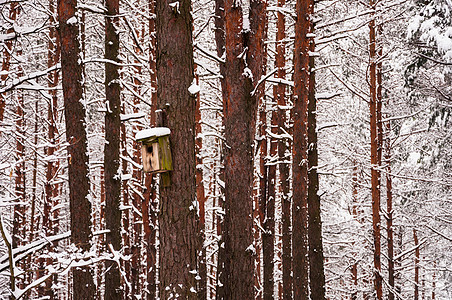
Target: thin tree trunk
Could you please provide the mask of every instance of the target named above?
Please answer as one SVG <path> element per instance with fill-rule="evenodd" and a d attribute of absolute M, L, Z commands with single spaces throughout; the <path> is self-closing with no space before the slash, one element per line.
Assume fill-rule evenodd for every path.
<path fill-rule="evenodd" d="M 308 154 L 308 221 L 309 257 L 309 273 L 311 297 L 313 299 L 320 300 L 325 299 L 325 282 L 324 259 L 322 239 L 321 209 L 319 191 L 319 177 L 317 172 L 318 164 L 318 144 L 316 127 L 317 123 L 316 117 L 317 115 L 317 101 L 315 95 L 315 65 L 314 56 L 309 56 L 309 92 L 308 115 L 308 143 L 309 147 Z M 315 53 L 315 43 L 313 35 L 309 39 L 309 47 L 311 53 Z M 310 15 L 314 16 L 314 0 L 310 0 Z M 312 35 L 314 32 L 314 25 L 311 20 L 310 29 Z"/>
<path fill-rule="evenodd" d="M 376 31 L 375 19 L 372 18 L 369 24 L 370 77 L 370 100 L 369 104 L 370 112 L 371 163 L 371 183 L 372 205 L 373 236 L 374 242 L 374 269 L 375 279 L 374 283 L 377 299 L 381 300 L 382 298 L 381 256 L 381 243 L 380 224 L 381 220 L 380 215 L 380 184 L 378 167 L 379 165 L 379 159 L 378 150 L 379 146 L 378 127 L 378 117 L 377 92 L 377 70 Z M 370 6 L 374 11 L 376 4 L 374 0 L 370 0 Z M 373 13 L 370 17 L 374 17 Z"/>
<path fill-rule="evenodd" d="M 352 213 L 356 220 L 359 220 L 357 207 L 358 203 L 358 168 L 356 164 L 356 161 L 354 161 L 354 165 L 352 179 L 352 186 L 353 202 Z M 352 274 L 352 279 L 354 286 L 353 293 L 352 291 L 351 299 L 354 300 L 358 299 L 357 297 L 358 293 L 357 289 L 358 283 L 358 264 L 356 261 L 353 265 L 351 270 Z"/>
<path fill-rule="evenodd" d="M 413 229 L 413 236 L 415 248 L 415 264 L 414 268 L 415 272 L 414 277 L 414 300 L 418 300 L 419 298 L 419 270 L 420 252 L 418 238 L 416 229 Z"/>
<path fill-rule="evenodd" d="M 104 151 L 105 189 L 106 200 L 105 207 L 105 214 L 106 228 L 109 232 L 106 235 L 105 247 L 107 252 L 114 251 L 119 251 L 121 247 L 121 226 L 120 195 L 121 191 L 120 164 L 119 154 L 120 150 L 120 130 L 121 126 L 120 117 L 121 104 L 120 97 L 119 68 L 116 64 L 106 63 L 105 68 L 105 84 L 106 98 L 108 102 L 108 109 L 105 115 L 105 137 L 106 141 Z M 119 24 L 119 0 L 107 0 L 106 5 L 107 13 L 106 18 L 105 41 L 105 58 L 110 61 L 119 62 L 119 34 L 118 30 Z M 105 263 L 106 270 L 105 277 L 105 299 L 122 299 L 122 295 L 119 265 L 114 261 L 108 259 Z"/>
<path fill-rule="evenodd" d="M 274 97 L 277 103 L 278 134 L 282 137 L 278 140 L 279 174 L 279 182 L 282 206 L 282 287 L 283 299 L 287 300 L 292 299 L 292 244 L 290 226 L 291 228 L 291 202 L 289 196 L 289 166 L 287 162 L 286 152 L 289 150 L 289 138 L 283 138 L 288 132 L 286 117 L 286 86 L 280 82 L 274 89 Z M 277 74 L 278 78 L 285 79 L 286 74 L 285 67 L 285 49 L 286 45 L 284 41 L 285 39 L 285 17 L 283 13 L 278 10 L 277 17 L 276 53 L 275 65 L 278 69 Z M 285 7 L 285 0 L 278 0 L 278 7 Z"/>
<path fill-rule="evenodd" d="M 198 226 L 199 232 L 199 242 L 202 247 L 199 253 L 199 276 L 200 276 L 198 292 L 198 299 L 207 299 L 207 279 L 206 250 L 204 246 L 206 225 L 205 224 L 205 205 L 206 201 L 205 196 L 203 176 L 203 168 L 202 170 L 203 163 L 202 152 L 201 152 L 203 143 L 202 138 L 202 131 L 201 124 L 202 120 L 201 111 L 201 102 L 200 93 L 197 93 L 195 113 L 195 139 L 196 171 L 196 195 L 199 208 L 199 221 Z M 199 85 L 199 79 L 196 75 L 196 84 Z"/>
<path fill-rule="evenodd" d="M 124 255 L 127 256 L 131 255 L 131 248 L 130 244 L 132 228 L 130 226 L 130 204 L 129 181 L 123 181 L 122 196 L 122 202 L 123 206 L 127 208 L 122 213 L 122 228 L 124 229 L 122 232 L 122 247 Z M 128 157 L 126 127 L 124 121 L 121 124 L 121 141 L 122 157 Z M 130 282 L 131 274 L 131 264 L 130 259 L 124 261 L 122 269 L 124 273 L 123 275 L 127 280 L 127 282 Z M 126 299 L 131 297 L 131 290 L 129 284 L 123 284 L 123 298 Z M 128 169 L 128 164 L 127 160 L 122 160 L 122 173 L 127 175 Z M 122 107 L 123 113 L 125 113 L 125 105 L 123 102 Z"/>
<path fill-rule="evenodd" d="M 140 276 L 142 272 L 141 265 L 142 267 L 141 256 L 142 232 L 142 211 L 141 211 L 143 199 L 142 194 L 135 192 L 136 190 L 141 191 L 143 186 L 142 173 L 141 169 L 133 168 L 132 175 L 133 180 L 132 182 L 136 187 L 133 191 L 132 195 L 133 207 L 132 213 L 133 217 L 133 239 L 132 244 L 131 275 L 132 297 L 139 297 L 141 294 L 141 287 Z M 140 94 L 140 87 L 142 83 L 139 77 L 142 71 L 141 65 L 134 68 L 133 81 L 133 88 L 136 95 Z M 140 164 L 140 160 L 141 146 L 137 143 L 133 143 L 133 159 L 136 164 Z M 138 114 L 138 107 L 140 103 L 139 97 L 134 96 L 134 103 L 133 112 Z M 139 41 L 144 44 L 143 38 L 144 32 L 141 32 L 137 27 L 135 33 Z M 141 50 L 139 46 L 134 46 L 137 57 L 141 55 Z M 135 131 L 139 130 L 137 126 L 134 126 Z"/>
<path fill-rule="evenodd" d="M 255 224 L 253 224 L 254 228 L 254 241 L 256 245 L 255 270 L 255 287 L 257 292 L 256 296 L 256 300 L 259 300 L 263 298 L 262 281 L 261 275 L 262 271 L 261 260 L 261 256 L 263 244 L 259 242 L 265 233 L 261 231 L 265 218 L 265 213 L 267 202 L 268 172 L 268 168 L 266 165 L 266 161 L 268 153 L 267 139 L 266 129 L 267 131 L 267 112 L 266 101 L 264 97 L 259 97 L 259 122 L 258 126 L 259 134 L 258 144 L 259 158 L 259 182 L 258 194 L 255 200 L 253 220 L 254 220 Z"/>
<path fill-rule="evenodd" d="M 167 114 L 167 122 L 162 124 L 170 128 L 173 165 L 174 170 L 167 175 L 171 181 L 169 186 L 160 185 L 159 234 L 160 240 L 159 273 L 159 297 L 165 299 L 176 294 L 185 299 L 197 298 L 196 285 L 197 254 L 200 248 L 198 236 L 197 223 L 195 170 L 196 166 L 195 155 L 195 98 L 187 92 L 194 79 L 191 6 L 190 0 L 179 1 L 176 7 L 170 7 L 166 1 L 158 0 L 156 4 L 157 72 L 158 87 L 157 96 L 157 107 L 164 110 Z"/>
<path fill-rule="evenodd" d="M 267 136 L 266 132 L 267 128 L 267 119 L 265 93 L 265 83 L 256 86 L 265 73 L 267 57 L 266 46 L 264 42 L 267 36 L 267 22 L 266 9 L 267 5 L 265 0 L 250 0 L 249 16 L 250 28 L 248 47 L 249 54 L 248 65 L 251 69 L 255 93 L 254 93 L 252 102 L 256 103 L 260 106 L 259 117 L 260 123 L 258 127 L 259 132 L 260 156 L 259 205 L 254 209 L 258 211 L 260 225 L 264 228 L 262 235 L 263 275 L 263 299 L 273 299 L 274 281 L 273 271 L 274 267 L 274 236 L 275 224 L 274 220 L 275 202 L 275 195 L 274 185 L 275 181 L 273 181 L 273 195 L 270 195 L 269 168 L 265 165 L 267 161 Z M 258 241 L 260 229 L 255 227 L 256 261 L 255 283 L 257 291 L 260 291 L 260 280 L 261 269 L 260 246 Z M 272 171 L 276 172 L 275 164 Z M 260 299 L 260 293 L 256 296 Z M 276 150 L 276 143 L 274 149 L 274 153 Z"/>
<path fill-rule="evenodd" d="M 89 251 L 91 247 L 91 205 L 89 199 L 89 189 L 87 145 L 87 140 L 85 126 L 85 109 L 83 104 L 82 69 L 79 60 L 80 51 L 79 38 L 79 31 L 76 13 L 77 0 L 60 0 L 58 4 L 58 16 L 60 33 L 61 51 L 62 78 L 65 109 L 66 132 L 68 157 L 69 187 L 71 230 L 71 240 L 81 251 Z M 73 268 L 73 300 L 80 300 L 94 299 L 95 291 L 91 266 Z"/>
<path fill-rule="evenodd" d="M 390 121 L 386 121 L 386 131 L 387 133 L 385 141 L 386 149 L 385 153 L 386 163 L 386 184 L 387 206 L 387 236 L 388 258 L 388 282 L 390 287 L 389 291 L 388 300 L 394 300 L 395 298 L 393 291 L 395 287 L 395 280 L 394 257 L 394 250 L 393 227 L 393 208 L 392 204 L 393 200 L 392 189 L 391 162 L 391 145 L 390 134 L 391 130 Z"/>
<path fill-rule="evenodd" d="M 308 234 L 307 229 L 308 221 L 307 217 L 308 179 L 308 144 L 307 113 L 309 89 L 309 40 L 307 37 L 310 30 L 310 1 L 304 0 L 297 0 L 296 5 L 296 9 L 297 17 L 295 27 L 294 70 L 294 100 L 293 117 L 294 121 L 293 130 L 293 210 L 293 279 L 294 299 L 298 299 L 307 300 L 309 294 L 308 271 Z"/>

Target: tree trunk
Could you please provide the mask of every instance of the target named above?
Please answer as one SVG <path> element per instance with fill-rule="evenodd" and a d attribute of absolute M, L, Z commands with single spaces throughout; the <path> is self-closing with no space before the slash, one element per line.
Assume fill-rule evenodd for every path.
<path fill-rule="evenodd" d="M 390 287 L 388 297 L 389 300 L 394 300 L 395 296 L 393 292 L 395 285 L 394 252 L 393 225 L 393 210 L 392 202 L 393 197 L 392 192 L 391 160 L 391 145 L 390 134 L 391 130 L 390 121 L 387 121 L 386 126 L 386 136 L 385 143 L 386 147 L 385 151 L 386 165 L 386 184 L 387 206 L 387 236 L 388 258 L 388 282 Z"/>
<path fill-rule="evenodd" d="M 199 248 L 199 243 L 197 225 L 196 189 L 195 180 L 195 98 L 187 92 L 194 79 L 194 70 L 192 32 L 191 4 L 190 0 L 178 1 L 179 6 L 170 7 L 166 1 L 158 0 L 156 4 L 157 74 L 158 85 L 157 98 L 157 108 L 162 109 L 167 113 L 167 123 L 162 124 L 170 128 L 173 165 L 174 170 L 167 175 L 170 179 L 170 186 L 160 185 L 159 234 L 160 238 L 159 283 L 159 295 L 161 299 L 166 299 L 173 295 L 177 294 L 182 298 L 197 298 L 196 283 L 197 256 Z"/>
<path fill-rule="evenodd" d="M 414 300 L 418 300 L 419 298 L 419 270 L 420 252 L 418 238 L 416 229 L 413 229 L 413 236 L 415 248 L 415 264 L 414 268 L 415 272 L 414 277 Z"/>
<path fill-rule="evenodd" d="M 247 39 L 243 31 L 242 16 L 242 8 L 232 0 L 225 0 L 225 51 L 226 55 L 225 72 L 225 94 L 224 109 L 225 131 L 225 215 L 223 232 L 224 238 L 224 295 L 224 299 L 254 299 L 254 259 L 255 251 L 252 232 L 253 224 L 252 192 L 253 182 L 253 144 L 255 129 L 256 99 L 250 96 L 252 90 L 251 71 L 245 69 L 244 57 Z"/>
<path fill-rule="evenodd" d="M 105 213 L 106 229 L 110 231 L 106 235 L 106 252 L 121 250 L 121 212 L 119 208 L 121 196 L 120 160 L 119 158 L 120 146 L 120 133 L 121 129 L 120 114 L 121 109 L 119 75 L 119 68 L 116 64 L 106 63 L 105 68 L 105 82 L 106 98 L 108 102 L 108 107 L 105 117 L 105 137 L 106 141 L 104 151 L 105 189 L 106 200 L 105 207 Z M 105 58 L 110 61 L 119 62 L 119 34 L 118 30 L 119 24 L 119 0 L 107 0 L 106 5 L 107 13 L 106 17 L 105 40 Z M 119 265 L 114 261 L 108 259 L 105 263 L 106 270 L 105 277 L 105 299 L 122 299 L 122 295 Z"/>
<path fill-rule="evenodd" d="M 286 85 L 279 83 L 274 89 L 274 96 L 277 103 L 278 125 L 280 137 L 278 141 L 279 173 L 279 182 L 282 206 L 282 287 L 283 299 L 287 300 L 292 299 L 292 248 L 291 233 L 290 229 L 291 225 L 291 202 L 289 196 L 289 166 L 287 162 L 286 152 L 290 149 L 289 145 L 290 141 L 287 137 L 281 138 L 288 133 L 286 117 Z M 277 17 L 276 53 L 275 65 L 278 69 L 277 74 L 278 78 L 285 79 L 286 74 L 285 67 L 285 30 L 285 17 L 283 13 L 278 10 Z M 285 7 L 285 0 L 278 0 L 278 7 Z"/>
<path fill-rule="evenodd" d="M 293 279 L 294 299 L 298 299 L 307 300 L 309 294 L 308 271 L 308 234 L 307 229 L 308 221 L 307 217 L 308 179 L 308 161 L 307 112 L 309 89 L 309 40 L 307 36 L 310 31 L 310 1 L 306 0 L 297 0 L 296 5 L 296 9 L 297 17 L 295 27 L 294 70 L 294 100 L 293 117 L 294 121 L 293 130 L 293 210 Z"/>
<path fill-rule="evenodd" d="M 308 178 L 308 217 L 309 261 L 309 273 L 311 297 L 313 299 L 320 300 L 325 299 L 325 284 L 324 261 L 322 237 L 321 209 L 319 191 L 319 177 L 317 172 L 318 166 L 318 147 L 316 126 L 317 122 L 316 118 L 317 114 L 317 101 L 315 95 L 315 65 L 314 56 L 309 56 L 309 92 L 308 115 Z M 309 47 L 311 53 L 315 53 L 315 45 L 314 36 L 309 38 Z M 310 16 L 314 15 L 314 0 L 310 0 Z M 314 25 L 311 20 L 310 28 L 310 32 L 314 34 Z"/>
<path fill-rule="evenodd" d="M 79 32 L 78 23 L 76 19 L 77 0 L 59 0 L 58 5 L 58 13 L 61 48 L 62 81 L 65 109 L 66 132 L 68 157 L 69 188 L 71 231 L 71 240 L 81 251 L 89 251 L 91 247 L 91 207 L 89 193 L 90 185 L 88 175 L 87 139 L 85 127 L 85 110 L 83 102 L 82 75 L 82 68 L 79 62 L 80 58 Z M 73 272 L 73 300 L 79 300 L 94 299 L 95 289 L 91 267 L 74 267 Z"/>
<path fill-rule="evenodd" d="M 370 110 L 370 121 L 371 155 L 371 183 L 372 205 L 373 236 L 374 242 L 374 270 L 375 278 L 374 285 L 377 297 L 379 300 L 383 299 L 382 298 L 381 256 L 380 213 L 380 183 L 378 167 L 379 165 L 379 159 L 378 150 L 379 146 L 378 129 L 378 123 L 377 86 L 377 72 L 376 67 L 377 63 L 376 42 L 376 27 L 374 18 L 374 14 L 371 14 L 372 19 L 369 24 L 369 42 L 370 64 L 370 100 L 369 104 Z M 374 11 L 376 4 L 374 0 L 370 0 L 370 6 Z"/>

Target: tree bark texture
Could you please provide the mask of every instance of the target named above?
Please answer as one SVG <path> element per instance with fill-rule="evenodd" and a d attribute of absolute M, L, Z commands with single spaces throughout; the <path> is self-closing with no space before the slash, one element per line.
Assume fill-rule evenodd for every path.
<path fill-rule="evenodd" d="M 294 121 L 293 132 L 293 207 L 292 211 L 293 215 L 293 281 L 294 299 L 298 299 L 307 300 L 309 295 L 308 270 L 308 235 L 307 228 L 308 222 L 307 218 L 308 178 L 308 147 L 307 112 L 309 89 L 309 40 L 307 36 L 310 31 L 310 0 L 297 0 L 296 5 L 296 9 L 297 17 L 295 27 L 294 70 L 294 100 L 293 117 Z"/>
<path fill-rule="evenodd" d="M 420 254 L 419 243 L 416 229 L 413 229 L 413 236 L 415 248 L 415 252 L 414 269 L 414 300 L 418 300 L 419 298 L 419 270 Z"/>
<path fill-rule="evenodd" d="M 108 109 L 105 115 L 105 137 L 106 141 L 104 151 L 105 189 L 106 200 L 105 207 L 105 215 L 106 229 L 110 231 L 106 235 L 106 251 L 110 253 L 111 247 L 116 251 L 120 251 L 122 239 L 121 234 L 121 212 L 119 208 L 121 197 L 120 154 L 120 142 L 121 128 L 120 113 L 121 109 L 119 75 L 119 69 L 118 65 L 110 63 L 105 63 L 105 89 Z M 118 30 L 119 24 L 119 0 L 107 0 L 106 5 L 107 13 L 106 17 L 105 40 L 105 59 L 112 61 L 119 62 L 118 56 L 119 52 L 119 34 Z M 106 270 L 105 277 L 105 299 L 122 299 L 122 292 L 119 266 L 115 261 L 107 260 L 105 263 Z"/>
<path fill-rule="evenodd" d="M 159 232 L 160 240 L 160 254 L 159 295 L 161 299 L 167 299 L 177 294 L 182 298 L 197 298 L 196 285 L 197 256 L 199 248 L 199 243 L 197 225 L 197 213 L 195 175 L 195 97 L 189 94 L 188 90 L 194 79 L 194 70 L 192 32 L 191 4 L 189 0 L 178 1 L 179 6 L 171 7 L 167 0 L 157 0 L 156 5 L 157 73 L 158 88 L 157 95 L 157 108 L 166 110 L 167 116 L 167 126 L 171 131 L 171 143 L 173 164 L 174 170 L 169 173 L 171 183 L 169 187 L 160 186 Z"/>
<path fill-rule="evenodd" d="M 255 251 L 252 232 L 253 224 L 252 192 L 253 182 L 253 144 L 255 129 L 255 119 L 257 104 L 254 97 L 250 95 L 252 88 L 252 74 L 250 69 L 246 69 L 245 54 L 247 43 L 247 37 L 243 31 L 242 12 L 241 6 L 233 0 L 225 0 L 225 51 L 226 55 L 225 72 L 225 87 L 224 92 L 226 97 L 224 103 L 225 137 L 225 215 L 223 232 L 224 238 L 224 290 L 224 299 L 254 299 L 254 259 Z"/>
<path fill-rule="evenodd" d="M 316 127 L 317 123 L 317 100 L 315 96 L 315 60 L 314 56 L 309 56 L 309 91 L 308 114 L 308 209 L 308 232 L 309 254 L 309 279 L 311 295 L 311 299 L 321 300 L 325 299 L 325 282 L 324 259 L 322 240 L 322 233 L 321 210 L 319 191 L 319 177 L 317 172 L 318 166 L 318 143 Z M 309 38 L 309 43 L 310 53 L 315 53 L 315 47 L 314 34 Z M 310 0 L 310 15 L 314 15 L 314 0 Z M 311 16 L 310 21 L 310 33 L 314 33 L 314 26 Z"/>
<path fill-rule="evenodd" d="M 378 114 L 379 116 L 377 101 L 377 63 L 376 40 L 376 30 L 375 19 L 372 18 L 369 24 L 369 43 L 370 65 L 369 71 L 370 83 L 370 100 L 369 104 L 370 112 L 371 163 L 372 168 L 371 173 L 372 216 L 374 248 L 374 269 L 375 279 L 374 283 L 377 299 L 381 300 L 382 298 L 381 256 L 381 241 L 380 224 L 381 220 L 380 215 L 380 183 L 378 167 L 379 163 L 379 157 L 378 150 L 379 146 L 378 129 Z M 370 6 L 374 11 L 376 5 L 374 0 L 369 1 Z"/>
<path fill-rule="evenodd" d="M 89 198 L 89 189 L 87 145 L 87 140 L 85 128 L 85 108 L 83 102 L 82 75 L 82 68 L 80 61 L 79 28 L 76 19 L 77 0 L 58 0 L 58 14 L 61 49 L 62 80 L 65 111 L 66 133 L 68 157 L 69 192 L 71 228 L 71 241 L 83 251 L 89 251 L 91 244 L 92 233 L 91 228 L 91 204 Z M 94 299 L 95 290 L 91 267 L 87 266 L 73 268 L 73 300 L 79 300 Z"/>
<path fill-rule="evenodd" d="M 254 92 L 252 103 L 262 103 L 260 112 L 259 139 L 261 144 L 260 167 L 261 171 L 260 184 L 260 207 L 257 208 L 261 217 L 260 222 L 265 231 L 262 234 L 263 276 L 263 299 L 273 299 L 274 289 L 274 258 L 275 208 L 275 199 L 276 165 L 266 166 L 267 160 L 267 141 L 266 126 L 267 118 L 266 114 L 265 83 L 263 82 L 258 86 L 260 79 L 266 74 L 267 51 L 265 43 L 267 36 L 267 17 L 266 12 L 267 4 L 265 0 L 250 0 L 249 16 L 250 28 L 248 46 L 247 62 L 252 74 L 253 88 Z M 273 155 L 276 155 L 277 147 L 277 141 L 273 141 L 272 145 Z M 276 115 L 272 120 L 276 123 Z"/>
<path fill-rule="evenodd" d="M 278 141 L 279 173 L 279 182 L 282 206 L 282 291 L 283 299 L 287 300 L 292 299 L 292 256 L 291 217 L 291 202 L 289 196 L 289 166 L 286 162 L 290 158 L 286 157 L 286 153 L 289 149 L 289 138 L 283 138 L 288 132 L 286 117 L 286 86 L 280 83 L 274 87 L 274 98 L 278 105 L 277 110 L 278 133 L 280 137 Z M 285 17 L 283 13 L 277 12 L 277 21 L 276 50 L 277 54 L 275 60 L 275 65 L 278 69 L 277 74 L 278 78 L 285 79 L 286 74 L 285 67 L 285 49 L 286 45 L 284 41 L 286 36 L 285 31 Z M 285 7 L 285 0 L 278 0 L 278 7 Z"/>

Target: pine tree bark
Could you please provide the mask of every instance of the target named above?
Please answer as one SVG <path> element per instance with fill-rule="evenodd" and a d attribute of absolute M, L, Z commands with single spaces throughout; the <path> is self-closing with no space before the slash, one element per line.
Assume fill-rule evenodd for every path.
<path fill-rule="evenodd" d="M 60 35 L 61 51 L 62 80 L 65 111 L 66 133 L 68 158 L 69 191 L 71 230 L 71 240 L 81 251 L 89 251 L 92 237 L 91 226 L 91 205 L 89 199 L 89 191 L 90 187 L 88 173 L 87 139 L 85 128 L 85 110 L 83 102 L 82 75 L 82 68 L 80 62 L 79 30 L 76 15 L 77 0 L 58 0 L 58 7 L 59 33 Z M 94 299 L 95 289 L 91 267 L 76 267 L 72 270 L 73 274 L 73 300 L 79 300 Z"/>
<path fill-rule="evenodd" d="M 381 256 L 381 241 L 380 224 L 381 220 L 380 215 L 380 183 L 378 167 L 379 165 L 379 157 L 378 150 L 379 146 L 378 127 L 378 123 L 377 86 L 377 63 L 376 40 L 376 28 L 374 14 L 371 14 L 372 19 L 369 23 L 369 43 L 370 65 L 369 71 L 370 83 L 370 100 L 369 104 L 370 112 L 371 163 L 371 184 L 372 206 L 373 239 L 374 241 L 374 276 L 375 274 L 374 286 L 376 293 L 377 299 L 381 300 L 382 298 Z M 374 0 L 370 0 L 369 4 L 374 11 L 376 4 Z"/>
<path fill-rule="evenodd" d="M 254 299 L 254 257 L 255 251 L 252 232 L 253 224 L 252 192 L 253 182 L 253 144 L 255 129 L 255 120 L 257 105 L 255 98 L 251 96 L 252 87 L 251 71 L 245 69 L 246 65 L 244 59 L 248 38 L 244 35 L 242 20 L 243 15 L 241 6 L 233 0 L 226 0 L 224 9 L 225 13 L 225 51 L 226 55 L 225 72 L 225 94 L 224 109 L 225 131 L 225 215 L 223 232 L 224 238 L 224 295 L 224 299 Z"/>
<path fill-rule="evenodd" d="M 308 119 L 308 214 L 308 229 L 309 251 L 309 279 L 311 295 L 311 299 L 321 300 L 325 298 L 325 284 L 324 261 L 322 238 L 322 233 L 321 210 L 319 191 L 319 177 L 317 172 L 318 166 L 318 149 L 316 125 L 317 125 L 317 100 L 315 96 L 315 60 L 313 56 L 315 52 L 314 29 L 314 25 L 311 20 L 310 27 L 311 36 L 309 39 L 309 46 L 311 55 L 309 58 L 309 86 Z M 314 16 L 314 0 L 310 0 L 310 16 Z"/>
<path fill-rule="evenodd" d="M 105 117 L 105 137 L 106 141 L 104 149 L 105 193 L 106 198 L 105 207 L 105 217 L 107 233 L 106 234 L 105 247 L 107 252 L 120 250 L 122 241 L 121 232 L 121 212 L 119 208 L 121 196 L 120 159 L 120 134 L 121 130 L 120 113 L 121 109 L 119 75 L 119 68 L 117 64 L 110 63 L 106 63 L 105 68 L 105 84 L 106 98 L 108 102 L 108 107 Z M 119 34 L 118 30 L 119 26 L 119 0 L 106 0 L 106 7 L 105 52 L 105 58 L 110 61 L 119 62 Z M 105 299 L 122 299 L 122 295 L 119 265 L 114 261 L 108 259 L 105 263 L 106 270 L 105 277 Z"/>
<path fill-rule="evenodd" d="M 414 263 L 415 261 L 414 268 L 415 273 L 414 276 L 414 300 L 418 300 L 419 298 L 419 270 L 420 252 L 418 238 L 416 229 L 413 229 L 413 236 L 415 248 L 415 258 Z"/>
<path fill-rule="evenodd" d="M 279 182 L 282 206 L 282 289 L 283 299 L 287 300 L 292 299 L 292 244 L 290 226 L 291 228 L 291 202 L 289 196 L 289 165 L 285 162 L 287 161 L 286 152 L 290 149 L 289 144 L 289 139 L 283 138 L 288 132 L 286 117 L 286 85 L 279 83 L 274 89 L 274 97 L 278 105 L 277 109 L 278 131 L 280 138 L 278 141 L 279 173 Z M 285 30 L 285 17 L 283 13 L 278 10 L 277 17 L 276 53 L 275 65 L 278 69 L 277 74 L 278 78 L 285 79 L 286 74 L 285 67 Z M 278 0 L 278 7 L 285 7 L 285 0 Z"/>
<path fill-rule="evenodd" d="M 156 2 L 157 72 L 158 89 L 157 94 L 157 108 L 165 110 L 167 114 L 167 123 L 162 124 L 170 128 L 173 165 L 174 170 L 169 173 L 171 182 L 170 186 L 160 185 L 159 233 L 160 238 L 159 283 L 159 297 L 165 299 L 177 294 L 182 298 L 187 299 L 197 298 L 196 289 L 196 281 L 197 257 L 199 246 L 197 223 L 195 172 L 195 98 L 187 92 L 194 79 L 194 70 L 192 32 L 191 4 L 190 0 L 178 1 L 179 6 L 171 7 L 167 1 L 160 0 Z"/>
<path fill-rule="evenodd" d="M 308 147 L 307 112 L 309 89 L 309 40 L 307 36 L 310 31 L 310 0 L 297 0 L 296 5 L 296 9 L 297 17 L 295 27 L 294 70 L 294 100 L 293 117 L 294 121 L 293 130 L 293 197 L 293 214 L 292 218 L 293 222 L 293 279 L 294 299 L 298 299 L 307 300 L 309 294 L 308 271 L 308 234 L 307 230 L 308 220 L 307 212 L 308 184 Z"/>

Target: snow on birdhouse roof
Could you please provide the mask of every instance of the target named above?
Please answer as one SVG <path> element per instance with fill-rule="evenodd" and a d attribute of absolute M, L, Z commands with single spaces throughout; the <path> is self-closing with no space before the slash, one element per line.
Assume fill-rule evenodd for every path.
<path fill-rule="evenodd" d="M 171 132 L 169 128 L 165 127 L 157 127 L 153 128 L 142 130 L 136 133 L 135 140 L 139 141 L 142 140 L 155 137 L 159 137 L 169 135 Z"/>

